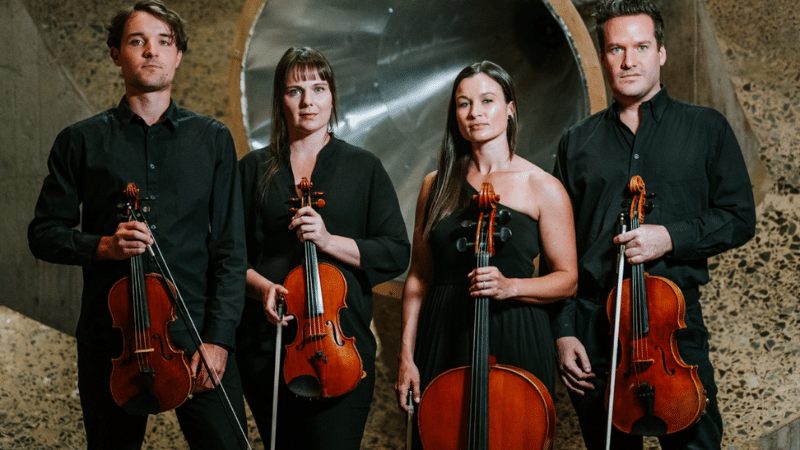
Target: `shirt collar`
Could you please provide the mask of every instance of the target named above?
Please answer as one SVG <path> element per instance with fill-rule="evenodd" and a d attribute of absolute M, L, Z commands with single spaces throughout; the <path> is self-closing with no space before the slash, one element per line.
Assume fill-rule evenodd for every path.
<path fill-rule="evenodd" d="M 669 98 L 665 86 L 661 84 L 661 89 L 649 100 L 642 103 L 640 107 L 643 116 L 649 113 L 656 122 L 660 122 L 667 107 L 669 102 Z M 620 123 L 620 111 L 621 107 L 615 98 L 612 102 L 612 107 L 616 121 Z"/>
<path fill-rule="evenodd" d="M 126 96 L 123 96 L 119 104 L 118 103 L 117 114 L 118 118 L 121 122 L 126 124 L 133 123 L 137 123 L 144 124 L 144 121 L 132 111 L 127 101 Z M 179 119 L 178 109 L 173 99 L 170 99 L 170 104 L 164 116 L 164 120 L 160 122 L 164 124 L 172 131 L 176 130 Z"/>

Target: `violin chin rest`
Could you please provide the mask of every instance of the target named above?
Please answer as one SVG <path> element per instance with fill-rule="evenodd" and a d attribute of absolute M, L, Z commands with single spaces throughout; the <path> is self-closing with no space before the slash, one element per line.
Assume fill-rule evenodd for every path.
<path fill-rule="evenodd" d="M 320 398 L 322 388 L 319 379 L 310 375 L 299 375 L 290 381 L 287 386 L 291 392 L 299 396 L 310 398 Z"/>

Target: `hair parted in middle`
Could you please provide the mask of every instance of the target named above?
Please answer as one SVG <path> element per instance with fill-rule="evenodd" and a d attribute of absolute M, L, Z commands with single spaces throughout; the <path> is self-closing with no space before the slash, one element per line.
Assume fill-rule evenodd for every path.
<path fill-rule="evenodd" d="M 509 158 L 514 155 L 517 139 L 518 122 L 517 117 L 519 109 L 513 83 L 509 74 L 498 65 L 490 61 L 482 61 L 467 66 L 458 74 L 453 84 L 448 110 L 446 130 L 441 147 L 437 172 L 428 195 L 423 222 L 423 237 L 428 238 L 432 230 L 448 215 L 461 211 L 468 207 L 470 199 L 462 187 L 468 171 L 472 155 L 472 144 L 462 136 L 459 128 L 456 110 L 457 105 L 455 95 L 461 81 L 481 73 L 488 76 L 498 83 L 502 89 L 506 103 L 514 103 L 516 112 L 509 116 L 506 131 L 510 151 Z"/>
<path fill-rule="evenodd" d="M 166 23 L 172 33 L 171 37 L 174 41 L 178 50 L 185 53 L 187 51 L 188 37 L 184 29 L 185 23 L 181 17 L 174 11 L 170 9 L 160 0 L 144 0 L 136 3 L 134 6 L 123 9 L 117 12 L 106 27 L 108 34 L 106 42 L 109 48 L 120 48 L 125 26 L 132 15 L 137 12 L 144 12 L 149 14 Z"/>

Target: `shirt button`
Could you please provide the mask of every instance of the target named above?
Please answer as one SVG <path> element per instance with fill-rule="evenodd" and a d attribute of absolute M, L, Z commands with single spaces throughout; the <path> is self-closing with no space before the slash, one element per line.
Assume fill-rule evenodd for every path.
<path fill-rule="evenodd" d="M 150 198 L 150 200 L 155 200 L 156 198 L 156 196 L 155 195 L 151 195 Z"/>
<path fill-rule="evenodd" d="M 156 225 L 155 224 L 151 224 L 150 227 L 151 230 L 155 230 L 156 229 Z"/>
<path fill-rule="evenodd" d="M 150 164 L 150 169 L 155 169 L 155 165 L 154 164 Z"/>
<path fill-rule="evenodd" d="M 155 136 L 154 135 L 150 135 L 149 138 L 150 140 L 154 140 L 155 138 Z"/>
<path fill-rule="evenodd" d="M 638 154 L 634 154 L 634 159 L 639 159 L 639 155 Z"/>

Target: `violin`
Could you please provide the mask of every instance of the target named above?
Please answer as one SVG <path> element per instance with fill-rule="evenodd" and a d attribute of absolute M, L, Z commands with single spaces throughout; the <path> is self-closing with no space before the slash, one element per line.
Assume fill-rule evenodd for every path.
<path fill-rule="evenodd" d="M 113 327 L 121 329 L 123 337 L 123 349 L 120 357 L 112 359 L 110 386 L 113 400 L 129 414 L 146 415 L 171 410 L 183 404 L 190 396 L 194 387 L 194 382 L 187 359 L 183 351 L 175 349 L 168 332 L 168 324 L 176 320 L 174 298 L 176 292 L 174 286 L 160 275 L 144 273 L 141 254 L 130 258 L 131 275 L 116 282 L 111 289 L 108 296 L 109 309 L 113 320 Z M 139 211 L 138 190 L 134 183 L 129 183 L 125 192 L 127 198 L 128 220 L 138 220 Z"/>
<path fill-rule="evenodd" d="M 315 243 L 307 240 L 304 244 L 304 262 L 289 273 L 283 285 L 290 292 L 285 295 L 286 315 L 294 316 L 298 328 L 294 341 L 286 347 L 283 372 L 288 389 L 299 396 L 311 398 L 325 398 L 339 396 L 351 391 L 365 375 L 360 355 L 355 346 L 355 338 L 344 337 L 340 327 L 339 318 L 340 309 L 348 307 L 345 302 L 347 290 L 346 280 L 340 270 L 331 264 L 318 262 Z M 311 191 L 312 183 L 303 177 L 298 186 L 302 195 L 290 201 L 299 202 L 301 208 L 307 206 L 323 207 L 325 203 L 321 198 L 312 202 L 312 197 L 319 197 L 324 193 Z M 297 208 L 292 208 L 290 212 L 297 212 Z"/>
<path fill-rule="evenodd" d="M 423 447 L 428 450 L 453 449 L 467 450 L 512 449 L 552 449 L 556 419 L 553 401 L 544 384 L 532 374 L 514 366 L 499 364 L 489 354 L 489 297 L 478 297 L 475 301 L 475 318 L 473 334 L 471 365 L 448 370 L 435 378 L 424 391 L 418 409 L 418 424 Z M 510 238 L 510 230 L 504 228 L 495 233 L 495 223 L 511 219 L 505 210 L 498 215 L 496 205 L 500 197 L 494 193 L 491 183 L 484 183 L 479 194 L 472 197 L 478 202 L 480 210 L 474 245 L 478 268 L 487 267 L 495 249 L 495 238 L 504 241 Z M 459 240 L 457 247 L 462 251 L 471 244 Z"/>
<path fill-rule="evenodd" d="M 609 320 L 618 329 L 616 345 L 620 347 L 618 365 L 614 362 L 617 358 L 617 351 L 612 351 L 612 371 L 605 404 L 609 410 L 609 422 L 624 433 L 645 436 L 659 436 L 683 430 L 699 421 L 705 410 L 706 402 L 705 392 L 698 376 L 698 366 L 688 366 L 679 355 L 675 333 L 685 327 L 685 300 L 679 287 L 671 280 L 645 273 L 643 264 L 633 264 L 631 268 L 631 276 L 623 281 L 620 269 L 620 285 L 609 293 L 607 308 Z M 630 229 L 635 230 L 644 222 L 646 199 L 645 185 L 640 176 L 633 176 L 628 187 L 634 197 L 629 210 Z M 624 245 L 620 257 L 620 268 L 624 263 Z"/>

